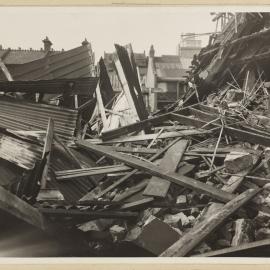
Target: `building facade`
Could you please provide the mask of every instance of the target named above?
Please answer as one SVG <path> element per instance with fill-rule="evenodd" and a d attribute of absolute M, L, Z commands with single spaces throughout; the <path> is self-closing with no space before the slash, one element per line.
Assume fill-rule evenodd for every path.
<path fill-rule="evenodd" d="M 165 106 L 173 103 L 183 95 L 185 91 L 185 82 L 186 70 L 182 66 L 180 59 L 178 55 L 169 55 L 155 56 L 155 51 L 153 45 L 152 45 L 149 52 L 147 72 L 146 77 L 145 86 L 148 92 L 148 106 L 150 111 L 152 112 L 158 109 L 162 109 Z"/>
<path fill-rule="evenodd" d="M 183 68 L 185 69 L 189 69 L 194 55 L 199 53 L 202 47 L 202 41 L 198 39 L 197 40 L 196 34 L 192 33 L 185 33 L 187 34 L 182 34 L 181 37 L 180 43 L 179 43 L 177 48 L 178 54 L 179 57 Z"/>

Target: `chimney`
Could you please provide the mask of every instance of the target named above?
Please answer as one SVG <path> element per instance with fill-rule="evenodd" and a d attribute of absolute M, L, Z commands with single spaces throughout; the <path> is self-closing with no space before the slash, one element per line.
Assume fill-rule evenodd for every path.
<path fill-rule="evenodd" d="M 46 35 L 46 38 L 43 40 L 42 40 L 44 44 L 44 51 L 47 52 L 51 50 L 52 43 Z"/>
<path fill-rule="evenodd" d="M 85 39 L 81 44 L 84 46 L 86 46 L 90 44 L 86 38 Z"/>
<path fill-rule="evenodd" d="M 155 51 L 153 45 L 151 45 L 149 53 L 149 57 L 152 57 L 153 58 L 155 54 Z"/>

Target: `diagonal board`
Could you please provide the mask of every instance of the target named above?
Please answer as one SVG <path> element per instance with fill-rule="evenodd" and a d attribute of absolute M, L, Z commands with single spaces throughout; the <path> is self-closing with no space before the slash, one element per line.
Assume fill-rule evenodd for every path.
<path fill-rule="evenodd" d="M 13 81 L 12 75 L 10 73 L 8 69 L 0 57 L 0 68 L 3 72 L 8 81 Z"/>
<path fill-rule="evenodd" d="M 100 198 L 101 197 L 105 194 L 114 189 L 118 186 L 127 181 L 140 170 L 136 169 L 133 169 L 131 172 L 126 175 L 122 177 L 116 181 L 111 185 L 100 192 L 98 193 L 100 194 L 95 195 L 96 198 Z M 177 138 L 167 145 L 167 146 L 160 150 L 150 158 L 149 159 L 150 162 L 152 162 L 159 158 L 162 154 L 164 154 L 167 150 L 168 149 L 180 139 L 178 138 Z M 84 196 L 81 200 L 85 200 L 89 196 L 91 196 L 92 191 L 89 192 L 89 193 Z"/>
<path fill-rule="evenodd" d="M 129 58 L 127 50 L 123 47 L 117 44 L 115 44 L 115 46 L 118 58 L 115 59 L 115 64 L 119 78 L 123 86 L 123 89 L 127 98 L 127 99 L 130 104 L 131 108 L 134 106 L 135 111 L 137 114 L 140 120 L 148 119 L 147 118 L 148 114 L 144 104 L 139 83 L 137 82 L 138 78 L 136 78 L 137 74 L 134 71 L 131 63 Z M 136 93 L 135 89 L 136 90 L 137 90 L 137 95 Z M 136 88 L 137 85 L 137 89 Z"/>
<path fill-rule="evenodd" d="M 45 218 L 44 218 L 40 212 L 40 211 L 24 201 L 8 191 L 1 187 L 0 188 L 0 210 L 8 213 L 13 216 L 30 224 L 42 230 L 46 229 L 48 225 Z"/>
<path fill-rule="evenodd" d="M 47 155 L 46 159 L 46 163 L 42 174 L 41 181 L 41 188 L 45 188 L 46 186 L 47 179 L 49 170 L 50 160 L 50 156 L 53 140 L 54 126 L 54 122 L 52 118 L 49 118 L 45 140 L 44 148 L 43 150 L 42 159 Z"/>
<path fill-rule="evenodd" d="M 174 172 L 175 172 L 188 144 L 188 140 L 181 140 L 168 149 L 163 158 L 159 166 L 161 168 L 167 171 Z M 143 195 L 149 196 L 160 197 L 164 198 L 166 196 L 170 186 L 170 181 L 165 180 L 161 178 L 153 176 L 150 180 L 146 188 L 143 193 Z"/>
<path fill-rule="evenodd" d="M 235 198 L 235 195 L 229 193 L 218 189 L 212 186 L 205 184 L 194 179 L 171 172 L 167 172 L 163 169 L 150 163 L 142 161 L 124 154 L 119 153 L 112 150 L 108 147 L 102 146 L 97 146 L 85 141 L 80 140 L 76 142 L 78 146 L 91 152 L 94 152 L 116 160 L 118 160 L 132 167 L 146 172 L 151 174 L 152 176 L 156 176 L 167 180 L 176 184 L 196 191 L 200 193 L 206 194 L 218 200 L 223 202 L 227 202 Z"/>
<path fill-rule="evenodd" d="M 260 190 L 250 189 L 242 193 L 232 200 L 225 205 L 219 204 L 218 210 L 210 215 L 201 222 L 197 224 L 189 231 L 185 234 L 177 241 L 160 255 L 162 257 L 182 257 L 188 255 L 189 252 L 201 242 L 220 225 L 230 216 L 241 207 L 255 196 Z"/>

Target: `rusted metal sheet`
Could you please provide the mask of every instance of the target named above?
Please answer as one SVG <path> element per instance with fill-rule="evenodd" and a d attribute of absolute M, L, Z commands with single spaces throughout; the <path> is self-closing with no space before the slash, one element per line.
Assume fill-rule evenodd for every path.
<path fill-rule="evenodd" d="M 64 141 L 69 141 L 73 139 L 75 135 L 75 130 L 77 125 L 78 117 L 78 111 L 55 106 L 35 103 L 18 102 L 14 101 L 0 100 L 0 125 L 1 127 L 13 130 L 21 130 L 25 131 L 29 130 L 38 130 L 45 131 L 47 127 L 48 119 L 51 118 L 54 120 L 55 128 L 55 133 Z"/>

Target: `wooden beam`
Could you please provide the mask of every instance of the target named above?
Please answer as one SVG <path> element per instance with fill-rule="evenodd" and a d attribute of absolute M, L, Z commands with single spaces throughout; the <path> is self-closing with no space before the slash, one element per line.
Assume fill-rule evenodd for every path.
<path fill-rule="evenodd" d="M 130 188 L 117 196 L 117 195 L 114 197 L 113 201 L 120 201 L 124 200 L 141 191 L 145 188 L 148 183 L 148 179 L 147 179 L 145 180 L 144 180 L 138 184 L 135 185 Z"/>
<path fill-rule="evenodd" d="M 39 208 L 39 211 L 43 214 L 47 216 L 61 217 L 84 218 L 88 219 L 107 218 L 115 218 L 126 219 L 130 218 L 132 219 L 137 217 L 139 215 L 135 212 L 121 211 L 89 211 L 73 210 L 61 209 L 43 208 Z"/>
<path fill-rule="evenodd" d="M 137 96 L 138 103 L 143 117 L 143 119 L 147 119 L 148 115 L 148 112 L 145 105 L 142 93 L 140 82 L 140 76 L 138 68 L 136 64 L 134 55 L 133 50 L 131 44 L 129 44 L 125 47 L 127 47 L 127 51 L 130 61 L 133 72 L 132 74 L 134 87 L 135 87 Z"/>
<path fill-rule="evenodd" d="M 239 139 L 249 142 L 257 144 L 261 144 L 265 146 L 270 146 L 270 136 L 260 134 L 259 132 L 255 133 L 254 131 L 250 131 L 239 128 L 237 128 L 233 126 L 224 126 L 224 131 L 226 134 Z M 196 127 L 201 127 L 207 124 L 208 124 L 208 128 L 221 128 L 221 125 L 214 123 L 209 124 L 208 122 L 200 119 L 191 118 L 187 116 L 180 114 L 181 110 L 176 113 L 171 113 L 169 117 L 170 117 L 171 120 L 176 121 L 185 125 L 188 125 Z"/>
<path fill-rule="evenodd" d="M 144 119 L 141 118 L 140 110 L 139 106 L 137 102 L 137 98 L 133 96 L 134 92 L 130 91 L 133 87 L 127 79 L 122 64 L 119 59 L 120 58 L 116 58 L 114 61 L 115 66 L 117 70 L 117 74 L 120 82 L 121 82 L 124 93 L 128 103 L 128 105 L 131 111 L 131 115 L 130 116 L 133 121 L 134 122 L 136 122 Z"/>
<path fill-rule="evenodd" d="M 168 120 L 169 120 L 170 113 L 167 113 L 162 115 L 146 119 L 139 122 L 133 123 L 135 124 L 131 124 L 118 128 L 107 131 L 102 132 L 101 136 L 102 140 L 110 140 L 136 131 L 137 132 L 141 131 L 146 128 L 149 128 L 156 124 L 160 124 L 165 121 Z"/>
<path fill-rule="evenodd" d="M 106 130 L 108 125 L 107 120 L 105 109 L 102 99 L 100 88 L 99 84 L 101 83 L 99 81 L 96 88 L 96 94 L 98 110 L 100 113 L 103 125 L 103 129 Z"/>
<path fill-rule="evenodd" d="M 115 45 L 118 58 L 116 58 L 114 62 L 117 69 L 117 73 L 119 77 L 121 83 L 130 108 L 134 111 L 134 117 L 135 115 L 140 119 L 138 120 L 143 120 L 147 118 L 147 112 L 144 104 L 142 98 L 141 90 L 139 85 L 138 78 L 136 79 L 137 74 L 134 71 L 129 58 L 127 50 L 123 47 L 116 44 Z"/>
<path fill-rule="evenodd" d="M 145 162 L 129 156 L 111 150 L 107 147 L 101 146 L 97 146 L 88 142 L 84 141 L 77 141 L 76 144 L 84 149 L 106 156 L 113 159 L 118 160 L 132 167 L 146 172 L 151 174 L 152 176 L 156 176 L 167 180 L 181 186 L 197 191 L 197 192 L 206 194 L 218 200 L 223 202 L 227 202 L 235 197 L 235 196 L 229 193 L 219 190 L 212 186 L 203 183 L 191 178 L 184 176 L 180 176 L 175 173 L 169 172 L 150 163 Z"/>
<path fill-rule="evenodd" d="M 59 171 L 55 172 L 56 178 L 58 180 L 65 180 L 73 178 L 77 178 L 87 176 L 91 176 L 105 174 L 117 172 L 126 172 L 131 170 L 133 169 L 128 166 L 122 165 L 112 165 L 114 166 L 94 167 L 86 169 L 79 169 L 71 170 Z"/>
<path fill-rule="evenodd" d="M 98 194 L 94 196 L 97 198 L 99 198 L 106 194 L 108 192 L 112 190 L 129 179 L 134 175 L 140 171 L 137 169 L 132 170 L 132 171 L 115 182 L 110 186 L 104 190 L 103 190 Z M 167 146 L 154 155 L 149 159 L 150 162 L 155 160 L 161 156 L 164 152 L 166 152 L 169 147 L 170 147 L 180 139 L 177 139 L 175 140 L 167 145 Z M 87 197 L 87 196 L 88 195 L 84 196 Z"/>
<path fill-rule="evenodd" d="M 241 257 L 256 257 L 265 257 L 269 255 L 270 247 L 270 239 L 264 239 L 266 240 L 261 240 L 243 244 L 240 245 L 235 247 L 230 247 L 201 254 L 190 256 L 193 257 L 236 257 L 234 256 Z"/>
<path fill-rule="evenodd" d="M 157 149 L 142 147 L 125 147 L 115 146 L 111 146 L 112 150 L 119 152 L 127 153 L 131 153 L 136 154 L 134 153 L 143 154 L 155 154 L 159 152 L 159 150 Z"/>
<path fill-rule="evenodd" d="M 178 121 L 180 123 L 185 125 L 192 126 L 199 128 L 207 124 L 208 124 L 208 121 L 192 118 L 184 115 L 182 115 L 179 113 L 171 113 L 169 116 L 170 120 L 174 121 Z M 207 126 L 210 128 L 216 127 L 214 125 L 210 124 Z"/>
<path fill-rule="evenodd" d="M 41 188 L 43 188 L 43 190 L 46 186 L 50 162 L 50 155 L 53 141 L 54 133 L 54 122 L 52 118 L 49 118 L 45 140 L 44 149 L 43 148 L 42 160 L 46 155 L 46 164 L 45 164 L 41 179 Z"/>
<path fill-rule="evenodd" d="M 129 211 L 136 210 L 141 210 L 147 208 L 152 201 L 153 203 L 154 198 L 148 197 L 149 198 L 145 198 L 134 202 L 130 202 L 123 204 L 120 208 L 120 210 L 131 210 Z"/>
<path fill-rule="evenodd" d="M 188 140 L 181 140 L 176 143 L 170 148 L 168 149 L 160 163 L 159 167 L 167 171 L 175 172 L 181 159 L 182 158 L 188 144 Z M 143 195 L 147 196 L 162 197 L 162 198 L 166 197 L 168 191 L 170 186 L 170 182 L 161 178 L 155 177 L 155 176 L 150 179 L 150 180 L 146 188 L 143 193 Z"/>
<path fill-rule="evenodd" d="M 156 136 L 158 134 L 154 133 L 151 133 L 153 134 L 148 134 L 132 136 L 121 137 L 114 139 L 105 141 L 98 139 L 89 139 L 85 140 L 87 141 L 94 144 L 112 144 L 116 143 L 133 142 L 149 140 L 153 140 Z M 188 130 L 165 132 L 159 135 L 158 139 L 173 138 L 183 136 L 188 136 L 205 134 L 209 134 L 212 132 L 207 130 L 188 129 Z"/>
<path fill-rule="evenodd" d="M 42 230 L 46 230 L 48 225 L 45 219 L 39 211 L 39 210 L 33 207 L 29 204 L 22 200 L 18 197 L 4 189 L 5 188 L 0 187 L 0 209 L 5 212 L 9 213 L 9 214 L 30 224 Z"/>
<path fill-rule="evenodd" d="M 99 61 L 99 66 L 98 64 L 99 72 L 99 83 L 100 91 L 102 99 L 103 104 L 107 109 L 111 109 L 113 104 L 112 101 L 114 98 L 115 93 L 114 93 L 109 77 L 104 61 L 102 57 L 101 57 Z"/>
<path fill-rule="evenodd" d="M 266 136 L 258 134 L 257 134 L 254 132 L 250 132 L 242 129 L 226 126 L 224 128 L 225 133 L 233 137 L 235 137 L 241 140 L 241 141 L 245 141 L 256 144 L 260 144 L 266 146 L 270 146 L 270 136 Z"/>
<path fill-rule="evenodd" d="M 213 213 L 206 218 L 202 221 L 196 224 L 190 231 L 185 234 L 176 242 L 159 256 L 164 257 L 181 257 L 185 256 L 197 246 L 202 241 L 220 225 L 230 216 L 241 207 L 250 200 L 257 194 L 259 190 L 250 189 L 242 193 L 232 200 L 226 204 L 221 206 L 219 210 L 215 213 Z"/>
<path fill-rule="evenodd" d="M 12 76 L 4 63 L 0 57 L 0 67 L 3 72 L 5 76 L 8 81 L 13 81 L 13 80 Z"/>

